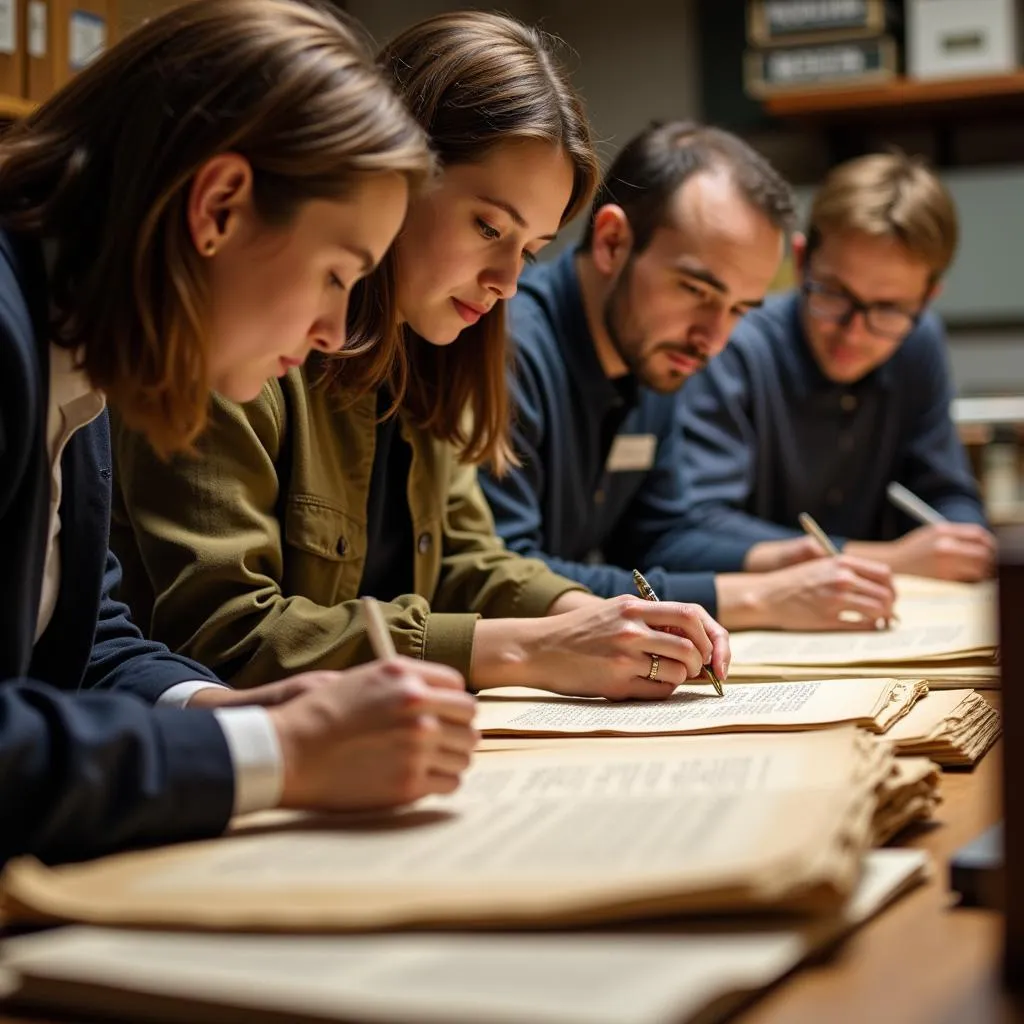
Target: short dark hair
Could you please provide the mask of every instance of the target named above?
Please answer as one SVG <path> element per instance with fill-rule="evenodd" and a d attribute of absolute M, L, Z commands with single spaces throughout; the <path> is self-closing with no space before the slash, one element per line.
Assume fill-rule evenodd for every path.
<path fill-rule="evenodd" d="M 788 233 L 795 225 L 795 198 L 789 185 L 764 157 L 738 137 L 724 130 L 692 122 L 675 121 L 666 123 L 655 122 L 628 142 L 617 155 L 607 172 L 596 194 L 590 219 L 581 242 L 583 250 L 592 246 L 595 215 L 606 204 L 620 205 L 628 218 L 634 237 L 634 250 L 639 252 L 646 248 L 657 228 L 665 223 L 665 210 L 678 189 L 690 178 L 701 171 L 721 169 L 730 174 L 742 195 L 777 227 Z"/>

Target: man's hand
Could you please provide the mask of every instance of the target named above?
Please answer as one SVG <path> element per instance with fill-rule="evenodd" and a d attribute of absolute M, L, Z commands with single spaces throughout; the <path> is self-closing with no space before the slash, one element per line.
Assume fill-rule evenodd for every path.
<path fill-rule="evenodd" d="M 886 561 L 898 572 L 958 581 L 973 582 L 989 577 L 994 573 L 995 541 L 991 533 L 976 524 L 943 523 L 917 528 L 891 544 L 892 556 Z"/>
<path fill-rule="evenodd" d="M 720 617 L 729 628 L 763 628 L 805 631 L 873 629 L 878 621 L 892 618 L 895 596 L 891 570 L 886 565 L 847 555 L 837 557 L 821 558 L 765 574 L 733 574 L 720 576 L 717 581 Z"/>
<path fill-rule="evenodd" d="M 743 571 L 753 573 L 768 573 L 794 565 L 824 557 L 825 553 L 814 538 L 805 535 L 783 540 L 760 542 L 749 549 L 743 563 Z"/>

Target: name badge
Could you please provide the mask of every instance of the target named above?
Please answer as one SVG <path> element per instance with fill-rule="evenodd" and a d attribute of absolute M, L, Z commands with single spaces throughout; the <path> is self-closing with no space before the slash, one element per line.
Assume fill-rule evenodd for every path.
<path fill-rule="evenodd" d="M 614 440 L 605 467 L 607 472 L 629 472 L 649 470 L 654 464 L 657 442 L 656 436 L 652 434 L 641 434 L 639 435 L 619 435 Z"/>

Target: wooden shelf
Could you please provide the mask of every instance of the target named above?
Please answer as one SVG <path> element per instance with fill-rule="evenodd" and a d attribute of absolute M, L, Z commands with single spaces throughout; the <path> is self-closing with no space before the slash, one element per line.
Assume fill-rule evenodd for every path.
<path fill-rule="evenodd" d="M 834 114 L 927 109 L 972 104 L 985 100 L 1024 100 L 1024 71 L 1013 73 L 971 78 L 946 79 L 925 81 L 901 78 L 883 84 L 849 88 L 825 88 L 808 91 L 795 91 L 774 96 L 764 101 L 765 111 L 774 117 L 791 118 Z"/>
<path fill-rule="evenodd" d="M 6 94 L 0 94 L 0 119 L 4 120 L 18 118 L 30 113 L 36 108 L 37 104 L 33 101 Z"/>

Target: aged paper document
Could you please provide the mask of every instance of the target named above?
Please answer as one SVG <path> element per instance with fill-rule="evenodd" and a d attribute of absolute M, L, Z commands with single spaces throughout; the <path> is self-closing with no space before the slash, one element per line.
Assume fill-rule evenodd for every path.
<path fill-rule="evenodd" d="M 895 676 L 924 678 L 931 688 L 998 685 L 996 593 L 994 583 L 964 584 L 900 576 L 896 580 L 899 623 L 884 631 L 848 632 L 792 632 L 748 631 L 731 634 L 733 657 L 730 679 L 734 681 L 768 681 L 831 677 Z"/>
<path fill-rule="evenodd" d="M 977 762 L 997 739 L 1001 731 L 1000 713 L 980 695 L 972 690 L 949 690 L 931 693 L 917 705 L 886 734 L 885 741 L 893 744 L 897 754 L 925 756 L 942 765 L 968 766 Z"/>
<path fill-rule="evenodd" d="M 584 933 L 486 934 L 430 933 L 378 936 L 292 936 L 179 933 L 75 927 L 10 941 L 1 950 L 25 1002 L 41 1011 L 71 1010 L 136 1020 L 221 1022 L 229 1011 L 275 1011 L 296 1024 L 340 1020 L 406 1024 L 411 1020 L 447 1024 L 682 1024 L 697 1017 L 706 1024 L 729 1014 L 739 1000 L 777 980 L 818 948 L 866 920 L 923 877 L 928 863 L 920 850 L 885 850 L 868 852 L 859 885 L 848 902 L 833 916 L 808 920 L 727 918 L 716 922 L 667 921 L 654 928 L 620 928 Z"/>
<path fill-rule="evenodd" d="M 794 683 L 780 683 L 772 687 L 729 686 L 721 699 L 702 686 L 681 686 L 665 701 L 635 701 L 618 703 L 584 698 L 559 697 L 548 694 L 532 699 L 500 696 L 501 690 L 489 691 L 499 696 L 480 699 L 476 725 L 486 735 L 668 735 L 725 732 L 805 730 L 847 723 L 881 733 L 905 715 L 928 690 L 923 681 L 871 678 L 836 681 L 818 680 Z"/>
<path fill-rule="evenodd" d="M 4 876 L 8 908 L 24 916 L 96 922 L 231 928 L 334 930 L 440 924 L 470 926 L 561 924 L 768 906 L 832 910 L 846 898 L 856 881 L 862 852 L 870 843 L 878 786 L 869 769 L 880 748 L 857 728 L 843 727 L 819 732 L 785 735 L 691 737 L 685 741 L 652 739 L 490 753 L 471 768 L 461 791 L 392 814 L 322 817 L 276 815 L 224 838 L 48 869 L 28 858 L 9 864 Z"/>

